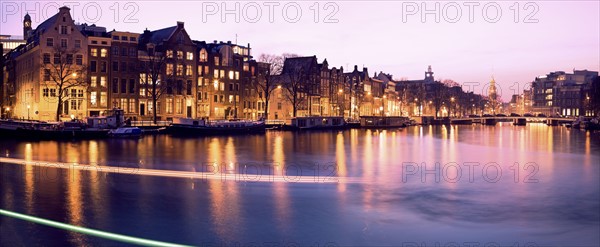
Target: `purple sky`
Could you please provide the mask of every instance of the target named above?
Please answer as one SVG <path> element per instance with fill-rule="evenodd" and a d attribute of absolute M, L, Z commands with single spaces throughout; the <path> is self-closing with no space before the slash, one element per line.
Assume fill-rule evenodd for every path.
<path fill-rule="evenodd" d="M 478 82 L 487 83 L 493 74 L 503 93 L 503 99 L 508 100 L 513 92 L 510 88 L 515 82 L 519 82 L 519 91 L 537 76 L 559 70 L 570 72 L 574 69 L 585 69 L 598 71 L 600 67 L 600 10 L 599 1 L 545 1 L 526 6 L 526 2 L 520 2 L 517 9 L 514 1 L 482 2 L 473 7 L 472 22 L 468 19 L 470 7 L 464 2 L 421 2 L 382 1 L 376 2 L 361 1 L 319 2 L 318 8 L 313 1 L 281 2 L 272 13 L 273 22 L 269 21 L 269 6 L 263 2 L 180 1 L 176 2 L 156 1 L 141 1 L 125 7 L 126 2 L 102 1 L 98 2 L 79 2 L 72 10 L 73 17 L 80 22 L 94 23 L 112 29 L 140 32 L 147 28 L 152 30 L 175 25 L 177 21 L 184 21 L 188 32 L 193 39 L 210 41 L 215 40 L 235 42 L 237 33 L 239 44 L 251 43 L 255 57 L 262 53 L 295 53 L 301 55 L 317 55 L 320 61 L 326 58 L 331 66 L 343 66 L 347 70 L 355 64 L 368 67 L 371 74 L 381 71 L 393 74 L 395 78 L 421 79 L 428 65 L 432 65 L 437 79 L 452 79 L 458 82 Z M 73 2 L 17 2 L 3 1 L 0 34 L 21 34 L 21 19 L 27 10 L 32 15 L 34 29 L 40 21 L 56 13 L 56 6 L 65 4 L 73 7 Z M 224 6 L 231 10 L 235 9 L 235 3 L 239 3 L 239 23 L 235 21 L 236 14 L 225 15 L 225 22 L 221 20 Z M 439 3 L 439 23 L 435 14 L 426 15 L 425 23 L 421 20 L 424 7 L 433 11 Z M 330 19 L 338 23 L 324 23 L 328 15 L 338 8 Z M 296 16 L 296 6 L 302 11 L 297 22 L 292 23 Z M 262 16 L 256 17 L 256 7 L 260 8 Z M 127 15 L 137 9 L 128 23 Z M 496 7 L 502 11 L 501 16 L 496 16 Z M 457 19 L 457 6 L 463 14 Z M 474 90 L 479 93 L 483 88 L 483 84 Z M 532 14 L 528 20 L 538 23 L 526 23 L 526 17 Z M 518 23 L 513 19 L 518 9 Z M 283 10 L 286 3 L 288 8 L 286 16 Z M 485 16 L 483 10 L 486 3 L 488 8 Z M 118 15 L 113 9 L 120 9 Z M 317 15 L 314 9 L 320 9 Z M 102 10 L 100 16 L 96 10 Z M 315 14 L 318 22 L 314 21 Z"/>

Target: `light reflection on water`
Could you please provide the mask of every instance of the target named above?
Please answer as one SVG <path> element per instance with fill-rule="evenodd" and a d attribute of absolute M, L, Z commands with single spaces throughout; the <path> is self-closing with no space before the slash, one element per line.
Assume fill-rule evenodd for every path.
<path fill-rule="evenodd" d="M 497 126 L 435 126 L 413 127 L 402 130 L 357 130 L 307 133 L 269 132 L 264 136 L 215 137 L 182 139 L 165 136 L 151 136 L 138 140 L 114 140 L 67 142 L 32 142 L 0 141 L 0 151 L 12 158 L 159 169 L 205 172 L 214 164 L 225 173 L 234 173 L 253 164 L 268 165 L 267 174 L 301 170 L 304 176 L 329 174 L 328 165 L 335 164 L 336 176 L 353 178 L 352 182 L 300 184 L 292 183 L 272 183 L 263 175 L 262 183 L 106 174 L 93 169 L 89 171 L 47 169 L 43 171 L 30 165 L 2 164 L 2 208 L 78 225 L 141 237 L 187 244 L 284 241 L 308 244 L 334 242 L 339 245 L 396 245 L 410 242 L 439 243 L 476 241 L 511 244 L 533 242 L 539 245 L 598 245 L 600 225 L 600 156 L 600 137 L 579 131 L 536 124 L 520 127 L 502 124 Z M 8 227 L 1 231 L 3 241 L 25 244 L 51 243 L 57 245 L 108 244 L 103 240 L 23 223 L 15 220 L 6 220 Z M 481 168 L 492 163 L 502 172 L 498 181 L 488 182 Z M 431 172 L 402 177 L 408 163 Z M 437 162 L 442 171 L 439 182 L 431 171 Z M 475 173 L 469 174 L 464 163 L 478 163 Z M 36 231 L 38 235 L 23 237 L 24 229 Z M 450 165 L 462 166 L 461 171 Z M 525 169 L 527 163 L 535 165 Z"/>

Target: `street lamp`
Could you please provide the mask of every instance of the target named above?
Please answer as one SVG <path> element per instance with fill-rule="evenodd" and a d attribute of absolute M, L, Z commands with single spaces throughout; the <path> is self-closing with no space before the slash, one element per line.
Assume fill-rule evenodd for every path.
<path fill-rule="evenodd" d="M 457 114 L 454 111 L 454 106 L 455 98 L 453 97 L 451 97 L 451 104 L 449 108 L 450 112 L 449 110 L 449 115 L 452 114 L 453 114 L 454 117 Z"/>
<path fill-rule="evenodd" d="M 30 117 L 30 105 L 27 105 L 28 113 L 28 118 L 27 118 L 29 121 Z"/>

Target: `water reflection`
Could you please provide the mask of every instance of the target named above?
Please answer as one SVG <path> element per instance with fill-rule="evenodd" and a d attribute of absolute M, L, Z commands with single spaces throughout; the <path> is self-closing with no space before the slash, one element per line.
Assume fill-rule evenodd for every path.
<path fill-rule="evenodd" d="M 533 240 L 537 243 L 562 243 L 571 239 L 580 239 L 578 243 L 593 245 L 599 241 L 594 230 L 600 229 L 600 190 L 597 185 L 600 180 L 600 138 L 580 131 L 534 124 L 523 127 L 501 124 L 497 126 L 420 126 L 397 130 L 357 130 L 305 133 L 269 132 L 264 136 L 211 137 L 203 138 L 177 138 L 166 136 L 151 136 L 136 140 L 107 140 L 72 142 L 27 142 L 1 141 L 1 153 L 26 161 L 70 162 L 84 164 L 123 165 L 164 170 L 237 173 L 263 173 L 262 182 L 242 182 L 225 179 L 162 178 L 143 176 L 109 176 L 95 169 L 69 171 L 53 181 L 36 180 L 36 168 L 30 165 L 0 164 L 8 170 L 22 167 L 23 175 L 15 175 L 10 182 L 3 179 L 1 207 L 79 225 L 84 225 L 144 237 L 167 235 L 173 239 L 197 245 L 207 241 L 222 241 L 230 243 L 240 240 L 256 241 L 266 238 L 316 241 L 321 240 L 334 241 L 340 245 L 390 245 L 399 241 L 428 239 L 453 240 L 457 236 L 474 236 L 499 241 L 504 239 Z M 296 165 L 307 172 L 301 175 L 308 177 L 313 176 L 311 168 L 315 164 L 333 164 L 337 166 L 336 175 L 348 179 L 338 184 L 273 182 L 265 178 L 272 173 L 282 175 L 286 168 Z M 425 164 L 429 170 L 437 163 L 441 165 L 440 182 L 435 182 L 434 175 L 414 174 L 403 182 L 403 167 L 404 163 Z M 487 183 L 480 168 L 492 161 L 502 170 L 501 180 Z M 525 178 L 532 173 L 523 166 L 529 163 L 537 165 L 536 182 L 525 184 Z M 94 240 L 75 234 L 68 237 L 71 244 L 83 245 Z M 479 163 L 472 183 L 464 165 L 467 161 Z M 246 169 L 248 164 L 257 164 L 270 170 Z M 519 172 L 515 175 L 515 163 Z"/>

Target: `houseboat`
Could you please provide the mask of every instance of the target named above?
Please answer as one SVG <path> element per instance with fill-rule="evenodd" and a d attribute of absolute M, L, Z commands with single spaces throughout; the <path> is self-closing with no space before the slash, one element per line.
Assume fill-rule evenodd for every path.
<path fill-rule="evenodd" d="M 402 128 L 407 126 L 410 122 L 409 118 L 405 117 L 397 116 L 361 116 L 360 119 L 361 127 L 364 128 Z"/>
<path fill-rule="evenodd" d="M 110 130 L 107 134 L 111 137 L 120 138 L 138 138 L 142 136 L 142 131 L 140 128 L 134 127 L 118 127 L 120 128 Z"/>
<path fill-rule="evenodd" d="M 166 129 L 167 133 L 174 135 L 188 135 L 186 136 L 195 135 L 219 135 L 242 134 L 249 134 L 264 133 L 266 128 L 265 121 L 233 120 L 216 120 L 212 121 L 205 119 L 179 118 L 174 118 L 172 124 Z"/>
<path fill-rule="evenodd" d="M 12 138 L 35 139 L 82 139 L 103 138 L 107 136 L 109 130 L 101 129 L 88 129 L 85 124 L 73 121 L 71 122 L 60 122 L 52 123 L 40 121 L 20 120 L 4 119 L 6 120 L 0 120 L 0 135 L 3 137 Z"/>
<path fill-rule="evenodd" d="M 340 129 L 344 129 L 348 127 L 344 118 L 340 116 L 330 116 L 326 117 L 318 116 L 309 116 L 305 117 L 298 117 L 292 118 L 290 124 L 285 126 L 287 129 L 296 130 L 323 130 Z"/>

